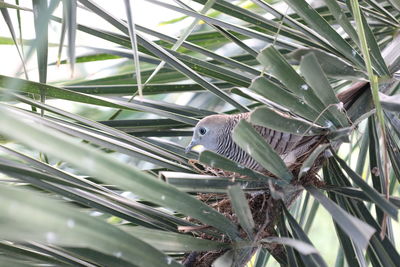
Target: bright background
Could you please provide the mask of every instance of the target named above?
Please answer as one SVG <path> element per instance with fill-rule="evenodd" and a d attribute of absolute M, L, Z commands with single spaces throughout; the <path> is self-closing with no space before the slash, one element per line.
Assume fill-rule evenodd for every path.
<path fill-rule="evenodd" d="M 188 18 L 176 23 L 163 23 L 183 16 L 179 13 L 170 10 L 161 8 L 141 0 L 134 0 L 132 4 L 136 23 L 154 29 L 162 33 L 178 37 L 182 30 L 192 22 L 193 18 Z M 330 266 L 334 266 L 336 260 L 338 241 L 334 229 L 331 217 L 323 208 L 319 209 L 309 234 L 310 237 L 315 246 Z M 61 26 L 59 23 L 54 22 L 49 25 L 49 43 L 55 44 L 49 48 L 49 64 L 53 64 L 48 70 L 48 82 L 64 81 L 71 78 L 71 73 L 68 65 L 56 66 L 58 46 Z M 131 65 L 134 63 L 125 59 L 112 59 L 106 61 L 81 64 L 76 64 L 76 68 L 73 79 L 83 76 L 94 78 L 100 77 L 111 72 L 113 67 L 119 68 L 123 65 Z M 0 49 L 0 57 L 2 62 L 0 65 L 0 74 L 14 76 L 23 77 L 21 71 L 21 63 L 17 60 L 18 56 L 17 51 L 14 45 L 2 45 Z M 95 43 L 95 47 L 114 48 L 112 44 L 90 36 L 84 33 L 77 31 L 77 56 L 85 54 L 90 46 Z M 78 8 L 78 21 L 85 25 L 107 30 L 112 30 L 112 26 L 89 12 Z M 118 18 L 125 19 L 126 15 L 123 1 L 119 0 L 96 0 L 95 2 L 104 7 Z M 23 22 L 24 27 L 22 30 L 23 38 L 28 40 L 35 38 L 33 23 L 33 17 L 31 16 L 31 23 Z M 37 77 L 36 55 L 33 55 L 27 63 L 30 79 L 37 81 Z M 64 109 L 71 110 L 78 108 L 76 104 L 71 104 L 67 101 L 56 100 L 47 102 L 57 105 L 62 104 Z M 11 36 L 3 19 L 0 19 L 0 38 L 6 37 L 10 38 Z M 184 95 L 175 99 L 176 104 L 185 104 L 187 98 Z M 20 5 L 31 9 L 31 0 L 21 0 Z M 16 19 L 15 11 L 9 9 L 15 28 L 18 23 Z M 394 224 L 395 235 L 400 236 L 400 226 L 398 222 Z M 60 7 L 56 10 L 55 15 L 60 16 L 62 11 Z M 64 49 L 62 59 L 66 59 L 66 49 Z"/>

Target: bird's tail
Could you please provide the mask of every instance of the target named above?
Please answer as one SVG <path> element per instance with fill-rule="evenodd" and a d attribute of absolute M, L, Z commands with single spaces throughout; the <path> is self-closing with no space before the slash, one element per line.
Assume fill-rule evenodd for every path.
<path fill-rule="evenodd" d="M 369 82 L 358 82 L 354 84 L 351 87 L 340 93 L 337 96 L 337 97 L 341 103 L 342 102 L 345 109 L 348 110 L 354 103 L 365 91 L 369 89 L 370 85 Z"/>

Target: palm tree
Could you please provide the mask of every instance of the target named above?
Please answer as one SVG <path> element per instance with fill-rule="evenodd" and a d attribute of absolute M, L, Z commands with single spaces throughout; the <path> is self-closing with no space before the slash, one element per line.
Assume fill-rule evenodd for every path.
<path fill-rule="evenodd" d="M 400 67 L 399 31 L 400 5 L 397 0 L 381 1 L 321 1 L 311 7 L 305 0 L 284 0 L 291 9 L 263 0 L 238 1 L 218 0 L 171 1 L 145 0 L 158 10 L 172 10 L 182 15 L 166 24 L 191 20 L 179 39 L 136 23 L 133 12 L 138 2 L 125 0 L 126 17 L 118 18 L 94 0 L 49 1 L 33 0 L 30 6 L 0 2 L 1 11 L 12 38 L 2 38 L 3 47 L 11 42 L 18 49 L 21 71 L 14 76 L 1 75 L 0 133 L 2 137 L 0 168 L 2 174 L 0 213 L 1 263 L 6 266 L 59 265 L 96 266 L 242 266 L 250 261 L 255 266 L 277 263 L 292 266 L 396 266 L 400 259 L 395 240 L 398 223 L 400 168 L 400 105 L 396 72 Z M 234 141 L 270 172 L 258 173 L 210 151 L 184 153 L 194 125 L 202 118 L 215 113 L 233 114 L 252 111 L 249 121 L 241 121 L 233 131 Z M 319 141 L 289 168 L 268 144 L 254 130 L 251 123 Z M 317 221 L 329 224 L 331 220 L 336 242 L 328 247 L 337 260 L 328 259 L 311 240 Z M 50 80 L 48 76 L 56 70 L 57 60 L 48 53 L 55 45 L 48 40 L 48 24 L 60 30 L 58 65 L 70 67 L 71 79 Z M 113 28 L 106 30 L 81 24 L 86 13 Z M 95 77 L 78 71 L 91 64 L 108 66 Z M 23 30 L 32 20 L 34 24 L 36 39 L 23 39 Z M 32 69 L 28 63 L 36 51 L 37 68 Z M 62 6 L 62 18 L 53 12 Z M 326 232 L 318 238 L 324 241 L 330 233 Z M 84 44 L 88 37 L 96 43 Z M 63 59 L 65 38 L 67 57 Z M 63 103 L 74 103 L 72 109 Z M 38 81 L 30 78 L 38 73 Z M 111 60 L 119 64 L 106 65 Z"/>

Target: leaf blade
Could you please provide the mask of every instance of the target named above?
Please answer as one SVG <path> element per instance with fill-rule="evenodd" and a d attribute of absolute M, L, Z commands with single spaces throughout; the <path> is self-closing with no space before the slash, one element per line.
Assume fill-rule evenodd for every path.
<path fill-rule="evenodd" d="M 293 176 L 288 169 L 283 161 L 271 147 L 253 128 L 247 121 L 241 120 L 234 129 L 232 134 L 234 142 L 236 143 L 243 149 L 252 157 L 265 168 L 272 173 L 288 182 L 290 182 Z M 266 152 L 269 155 L 266 158 Z"/>

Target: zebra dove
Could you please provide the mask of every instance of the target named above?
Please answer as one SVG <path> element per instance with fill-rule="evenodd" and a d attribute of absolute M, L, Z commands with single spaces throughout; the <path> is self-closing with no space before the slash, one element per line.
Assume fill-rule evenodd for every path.
<path fill-rule="evenodd" d="M 186 152 L 190 151 L 194 146 L 201 145 L 207 150 L 212 151 L 236 162 L 245 167 L 262 172 L 266 170 L 232 140 L 232 131 L 238 122 L 242 119 L 246 120 L 250 117 L 250 112 L 233 115 L 211 115 L 206 117 L 199 121 L 194 130 L 192 140 L 186 149 Z M 265 140 L 282 158 L 288 166 L 295 163 L 296 159 L 309 150 L 311 146 L 315 143 L 316 139 L 277 131 L 265 127 L 253 125 L 254 128 Z"/>
<path fill-rule="evenodd" d="M 246 120 L 250 117 L 250 112 L 231 115 L 221 114 L 223 115 L 211 115 L 206 117 L 199 121 L 195 127 L 192 139 L 190 143 L 186 148 L 186 152 L 189 152 L 194 146 L 201 145 L 207 150 L 212 151 L 236 162 L 241 165 L 256 171 L 262 172 L 266 171 L 264 168 L 234 142 L 232 136 L 232 131 L 238 122 L 242 119 Z M 291 166 L 300 157 L 310 150 L 315 143 L 320 139 L 320 136 L 302 136 L 276 131 L 265 127 L 253 125 L 254 128 L 277 153 L 284 161 L 287 166 Z M 347 110 L 360 93 L 369 85 L 365 83 L 358 83 L 337 96 L 342 103 Z"/>

